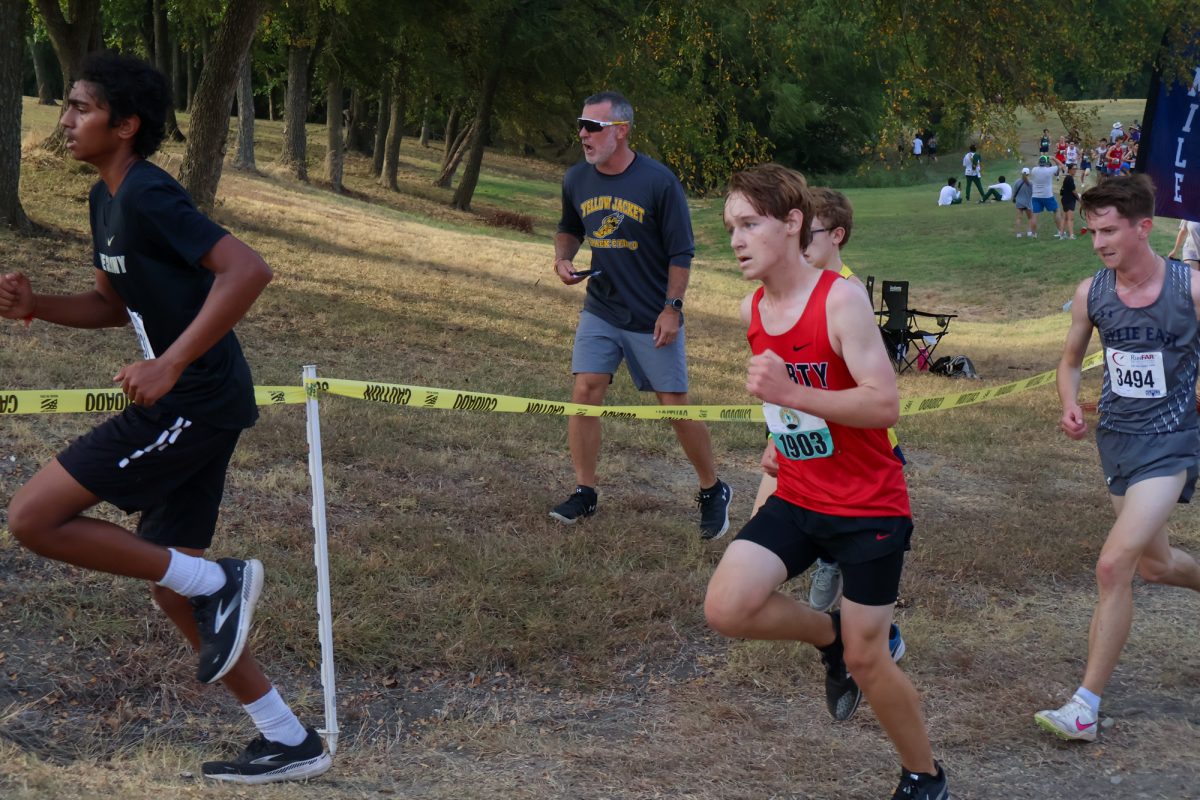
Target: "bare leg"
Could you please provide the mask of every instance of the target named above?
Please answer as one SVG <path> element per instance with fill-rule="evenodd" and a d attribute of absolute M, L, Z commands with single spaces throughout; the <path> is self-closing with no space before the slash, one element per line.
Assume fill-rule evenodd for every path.
<path fill-rule="evenodd" d="M 152 581 L 160 580 L 166 572 L 171 557 L 167 549 L 146 541 L 115 524 L 80 515 L 85 511 L 100 502 L 99 498 L 85 489 L 56 460 L 52 460 L 15 494 L 9 506 L 9 527 L 12 534 L 23 546 L 42 556 L 91 570 Z"/>
<path fill-rule="evenodd" d="M 1149 551 L 1155 554 L 1154 565 L 1168 564 L 1169 576 L 1195 580 L 1195 562 L 1187 563 L 1181 558 L 1179 567 L 1175 567 L 1166 538 L 1166 523 L 1184 484 L 1183 472 L 1173 475 L 1144 480 L 1130 486 L 1124 498 L 1112 497 L 1118 517 L 1102 549 L 1096 569 L 1099 598 L 1090 627 L 1088 661 L 1082 686 L 1101 696 L 1115 668 L 1129 632 L 1133 613 L 1132 580 L 1143 554 Z"/>
<path fill-rule="evenodd" d="M 705 614 L 710 627 L 725 636 L 748 639 L 804 641 L 820 648 L 832 644 L 835 637 L 831 616 L 813 611 L 810 607 L 780 592 L 776 588 L 787 579 L 786 568 L 778 556 L 760 545 L 736 539 L 729 545 L 709 583 L 705 600 Z"/>
<path fill-rule="evenodd" d="M 696 471 L 701 488 L 709 488 L 717 483 L 717 475 L 709 431 L 704 423 L 694 420 L 672 420 L 672 425 L 683 450 Z M 655 392 L 662 405 L 688 405 L 688 393 Z"/>
<path fill-rule="evenodd" d="M 904 768 L 912 771 L 934 774 L 936 770 L 917 691 L 907 677 L 892 660 L 887 644 L 894 606 L 865 606 L 843 599 L 841 609 L 841 628 L 845 651 L 844 656 L 847 667 L 870 704 L 885 731 L 897 750 Z"/>
<path fill-rule="evenodd" d="M 601 434 L 600 419 L 596 417 L 572 416 L 568 419 L 568 438 L 577 485 L 596 487 L 598 458 L 601 444 Z M 571 402 L 595 405 L 601 405 L 611 379 L 611 375 L 595 373 L 576 373 Z"/>

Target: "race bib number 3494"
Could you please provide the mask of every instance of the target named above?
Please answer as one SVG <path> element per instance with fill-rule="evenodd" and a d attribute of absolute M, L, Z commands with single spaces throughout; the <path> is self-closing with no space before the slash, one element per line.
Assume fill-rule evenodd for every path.
<path fill-rule="evenodd" d="M 1165 375 L 1163 354 L 1159 352 L 1133 353 L 1112 349 L 1108 349 L 1106 354 L 1111 388 L 1115 394 L 1123 397 L 1141 399 L 1156 399 L 1165 396 L 1167 389 Z"/>
<path fill-rule="evenodd" d="M 828 457 L 834 454 L 831 433 L 825 420 L 803 412 L 769 403 L 764 403 L 764 415 L 773 440 L 780 455 L 790 460 L 803 460 Z"/>

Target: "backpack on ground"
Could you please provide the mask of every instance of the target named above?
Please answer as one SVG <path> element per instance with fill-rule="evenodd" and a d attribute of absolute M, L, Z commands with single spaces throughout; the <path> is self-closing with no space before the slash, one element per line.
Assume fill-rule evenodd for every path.
<path fill-rule="evenodd" d="M 972 361 L 966 355 L 955 355 L 938 358 L 929 368 L 932 373 L 954 378 L 963 378 L 978 379 L 979 377 Z"/>

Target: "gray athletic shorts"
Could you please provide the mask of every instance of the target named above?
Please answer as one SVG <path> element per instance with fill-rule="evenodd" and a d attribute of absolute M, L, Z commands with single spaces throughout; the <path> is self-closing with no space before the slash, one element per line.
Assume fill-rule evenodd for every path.
<path fill-rule="evenodd" d="M 581 314 L 574 341 L 571 370 L 573 374 L 584 373 L 610 374 L 610 379 L 624 359 L 635 386 L 638 390 L 677 393 L 686 393 L 688 389 L 684 327 L 680 327 L 678 336 L 672 344 L 659 348 L 655 347 L 653 334 L 627 331 L 614 326 L 585 310 Z"/>
<path fill-rule="evenodd" d="M 1097 428 L 1096 437 L 1102 467 L 1110 494 L 1123 497 L 1131 485 L 1146 479 L 1186 472 L 1186 480 L 1179 499 L 1181 503 L 1189 502 L 1194 492 L 1200 458 L 1200 431 L 1192 430 L 1161 434 L 1128 434 Z"/>

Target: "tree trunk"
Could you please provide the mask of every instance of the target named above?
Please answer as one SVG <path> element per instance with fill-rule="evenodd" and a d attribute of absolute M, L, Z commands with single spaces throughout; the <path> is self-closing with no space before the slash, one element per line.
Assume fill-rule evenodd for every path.
<path fill-rule="evenodd" d="M 458 137 L 461 117 L 459 106 L 457 104 L 451 107 L 448 115 L 444 137 L 443 156 L 443 167 L 448 164 L 455 148 L 455 143 Z"/>
<path fill-rule="evenodd" d="M 63 78 L 64 98 L 69 92 L 70 87 L 77 77 L 83 61 L 93 41 L 98 37 L 100 26 L 100 10 L 101 0 L 76 0 L 68 5 L 68 10 L 74 13 L 71 21 L 65 18 L 59 0 L 37 0 L 38 7 L 60 65 Z M 42 145 L 56 154 L 65 154 L 64 130 L 58 125 L 54 131 Z"/>
<path fill-rule="evenodd" d="M 451 184 L 455 173 L 467 151 L 474 127 L 474 121 L 471 121 L 458 134 L 451 155 L 443 166 L 438 178 L 434 180 L 433 185 L 447 189 Z"/>
<path fill-rule="evenodd" d="M 0 223 L 27 233 L 32 228 L 19 200 L 19 182 L 20 178 L 23 57 L 23 49 L 26 43 L 24 33 L 25 3 L 14 0 L 0 1 Z"/>
<path fill-rule="evenodd" d="M 288 64 L 288 73 L 284 115 L 284 129 L 283 148 L 279 162 L 287 167 L 296 178 L 302 181 L 307 181 L 307 167 L 306 136 L 305 125 L 308 109 L 308 61 L 311 47 L 289 47 Z"/>
<path fill-rule="evenodd" d="M 248 50 L 239 69 L 238 83 L 236 94 L 238 114 L 238 131 L 236 156 L 232 165 L 235 169 L 256 173 L 256 165 L 254 147 L 255 118 L 252 79 L 252 59 Z"/>
<path fill-rule="evenodd" d="M 467 157 L 463 177 L 459 183 L 451 203 L 454 208 L 464 211 L 470 210 L 471 201 L 479 178 L 486 140 L 488 135 L 494 102 L 501 76 L 504 58 L 494 59 L 485 78 L 482 94 L 473 124 L 473 131 L 470 150 Z M 504 46 L 499 50 L 503 54 Z"/>
<path fill-rule="evenodd" d="M 171 82 L 173 93 L 173 104 L 176 112 L 186 110 L 186 99 L 188 94 L 185 70 L 181 62 L 182 55 L 180 43 L 177 36 L 173 38 L 171 50 Z"/>
<path fill-rule="evenodd" d="M 206 211 L 212 208 L 220 178 L 229 127 L 229 119 L 240 66 L 247 56 L 255 31 L 269 0 L 230 0 L 212 43 L 209 60 L 196 91 L 189 141 L 182 165 L 180 181 L 190 193 L 198 207 Z"/>
<path fill-rule="evenodd" d="M 403 127 L 406 110 L 406 95 L 404 87 L 402 73 L 398 70 L 393 83 L 389 125 L 386 143 L 383 169 L 380 179 L 381 185 L 392 190 L 398 190 L 397 177 L 400 146 L 403 134 Z"/>
<path fill-rule="evenodd" d="M 27 37 L 35 74 L 39 104 L 53 106 L 57 105 L 56 99 L 58 96 L 56 88 L 53 84 L 52 67 L 48 62 L 46 48 L 43 43 L 39 43 L 31 37 Z"/>
<path fill-rule="evenodd" d="M 425 148 L 429 147 L 429 99 L 427 95 L 423 103 L 422 114 L 422 121 L 420 131 L 419 143 L 420 147 Z"/>
<path fill-rule="evenodd" d="M 185 52 L 186 62 L 186 97 L 185 110 L 190 114 L 194 107 L 194 99 L 197 87 L 198 77 L 196 52 L 192 47 Z"/>
<path fill-rule="evenodd" d="M 331 65 L 326 88 L 326 107 L 327 147 L 325 162 L 325 176 L 334 192 L 341 193 L 343 189 L 344 146 L 343 135 L 343 118 L 344 95 L 341 71 L 336 65 Z"/>
<path fill-rule="evenodd" d="M 381 85 L 373 152 L 372 176 L 378 177 L 382 175 L 386 142 L 389 130 L 391 97 L 391 82 L 385 78 Z"/>
<path fill-rule="evenodd" d="M 355 87 L 351 90 L 350 113 L 350 119 L 348 127 L 346 149 L 365 154 L 374 154 L 368 144 L 367 127 L 367 105 L 361 89 Z"/>
<path fill-rule="evenodd" d="M 153 0 L 153 31 L 154 59 L 155 67 L 165 75 L 170 75 L 170 42 L 166 4 L 166 0 Z M 168 108 L 166 123 L 166 134 L 173 141 L 180 142 L 185 140 L 177 121 L 174 106 L 172 103 Z"/>
<path fill-rule="evenodd" d="M 273 122 L 276 118 L 275 111 L 275 87 L 270 87 L 267 94 L 268 104 L 268 120 Z"/>

